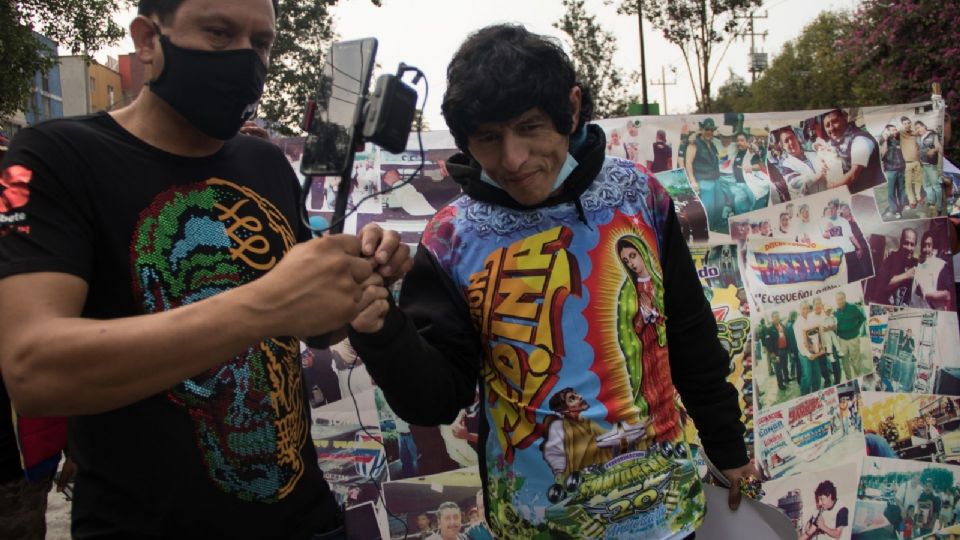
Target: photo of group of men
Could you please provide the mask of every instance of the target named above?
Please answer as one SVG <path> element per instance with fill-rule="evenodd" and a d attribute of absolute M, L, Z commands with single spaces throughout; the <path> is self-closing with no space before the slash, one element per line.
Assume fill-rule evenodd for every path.
<path fill-rule="evenodd" d="M 723 118 L 722 125 L 712 116 L 684 119 L 669 119 L 656 129 L 641 129 L 641 119 L 634 118 L 600 121 L 607 138 L 607 154 L 634 162 L 639 169 L 656 175 L 671 193 L 688 242 L 707 242 L 712 234 L 722 241 L 728 233 L 727 221 L 730 216 L 766 207 L 770 202 L 771 187 L 764 160 L 766 149 L 766 129 L 758 125 L 744 126 L 744 114 Z"/>
<path fill-rule="evenodd" d="M 859 287 L 853 284 L 798 301 L 771 308 L 753 316 L 754 324 L 753 338 L 761 345 L 760 354 L 755 360 L 754 376 L 756 380 L 758 405 L 760 409 L 856 379 L 873 370 L 863 302 Z"/>
<path fill-rule="evenodd" d="M 867 126 L 879 142 L 881 162 L 886 182 L 874 191 L 883 220 L 930 218 L 943 214 L 944 209 L 942 169 L 942 138 L 939 132 L 939 112 L 930 107 L 918 107 L 906 114 L 902 112 L 892 114 L 874 113 L 867 118 Z"/>
<path fill-rule="evenodd" d="M 913 538 L 924 538 L 929 534 L 947 530 L 958 523 L 957 503 L 960 498 L 960 467 L 877 457 L 864 458 L 857 494 L 857 503 L 852 536 L 853 540 L 905 540 Z"/>

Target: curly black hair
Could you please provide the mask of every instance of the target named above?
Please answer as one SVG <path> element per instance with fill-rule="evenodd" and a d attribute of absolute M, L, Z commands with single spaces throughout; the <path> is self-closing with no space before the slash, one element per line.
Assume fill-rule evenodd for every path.
<path fill-rule="evenodd" d="M 831 497 L 835 502 L 837 499 L 837 491 L 835 485 L 829 480 L 825 480 L 819 484 L 815 490 L 815 497 L 818 497 L 826 495 Z"/>
<path fill-rule="evenodd" d="M 582 99 L 577 130 L 593 118 L 592 95 L 584 83 L 577 81 L 574 67 L 570 59 L 556 40 L 530 32 L 520 25 L 501 24 L 484 27 L 470 35 L 456 52 L 447 69 L 447 88 L 442 105 L 442 113 L 458 147 L 467 153 L 467 139 L 482 123 L 508 121 L 533 108 L 540 108 L 550 116 L 557 131 L 563 134 L 570 134 L 573 119 L 569 98 L 571 89 L 575 86 L 581 87 Z"/>
<path fill-rule="evenodd" d="M 184 0 L 139 0 L 138 5 L 138 14 L 147 16 L 155 14 L 165 24 L 169 22 L 170 18 L 177 10 Z M 279 0 L 271 0 L 274 10 L 275 16 L 279 16 Z"/>

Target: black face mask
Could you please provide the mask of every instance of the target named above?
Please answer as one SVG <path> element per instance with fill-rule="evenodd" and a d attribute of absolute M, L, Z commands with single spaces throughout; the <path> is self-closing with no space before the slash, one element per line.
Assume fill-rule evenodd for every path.
<path fill-rule="evenodd" d="M 257 103 L 262 95 L 267 69 L 258 54 L 253 49 L 240 49 L 221 51 L 208 51 L 183 48 L 172 44 L 167 36 L 161 34 L 160 41 L 164 57 L 163 71 L 158 78 L 150 82 L 151 91 L 165 101 L 199 130 L 211 137 L 222 140 L 230 139 L 237 134 L 241 126 L 254 115 Z"/>

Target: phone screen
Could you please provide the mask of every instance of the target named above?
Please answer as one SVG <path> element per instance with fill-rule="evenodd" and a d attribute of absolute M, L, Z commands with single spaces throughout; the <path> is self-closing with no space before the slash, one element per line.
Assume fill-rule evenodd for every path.
<path fill-rule="evenodd" d="M 337 176 L 345 173 L 352 163 L 354 133 L 368 89 L 378 42 L 373 37 L 357 40 L 334 43 L 327 53 L 316 98 L 316 107 L 305 143 L 300 171 L 305 175 Z"/>

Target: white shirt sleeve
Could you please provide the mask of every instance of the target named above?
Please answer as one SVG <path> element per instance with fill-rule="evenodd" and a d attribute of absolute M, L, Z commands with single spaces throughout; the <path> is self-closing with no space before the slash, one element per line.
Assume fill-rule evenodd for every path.
<path fill-rule="evenodd" d="M 548 464 L 555 475 L 560 474 L 566 469 L 566 457 L 564 447 L 564 441 L 563 420 L 558 418 L 550 424 L 548 429 L 547 438 L 543 448 L 543 455 Z"/>
<path fill-rule="evenodd" d="M 812 354 L 807 347 L 806 342 L 806 329 L 810 327 L 809 319 L 805 321 L 802 317 L 798 317 L 793 329 L 794 330 L 796 342 L 800 353 L 807 358 L 811 358 Z"/>
<path fill-rule="evenodd" d="M 861 135 L 854 137 L 851 146 L 851 165 L 854 166 L 858 165 L 866 167 L 869 161 L 871 153 L 873 152 L 876 146 L 874 142 L 869 137 Z"/>
<path fill-rule="evenodd" d="M 399 199 L 400 205 L 406 213 L 412 216 L 424 216 L 436 214 L 436 209 L 433 208 L 427 200 L 414 186 L 407 184 L 395 191 L 396 197 Z"/>

